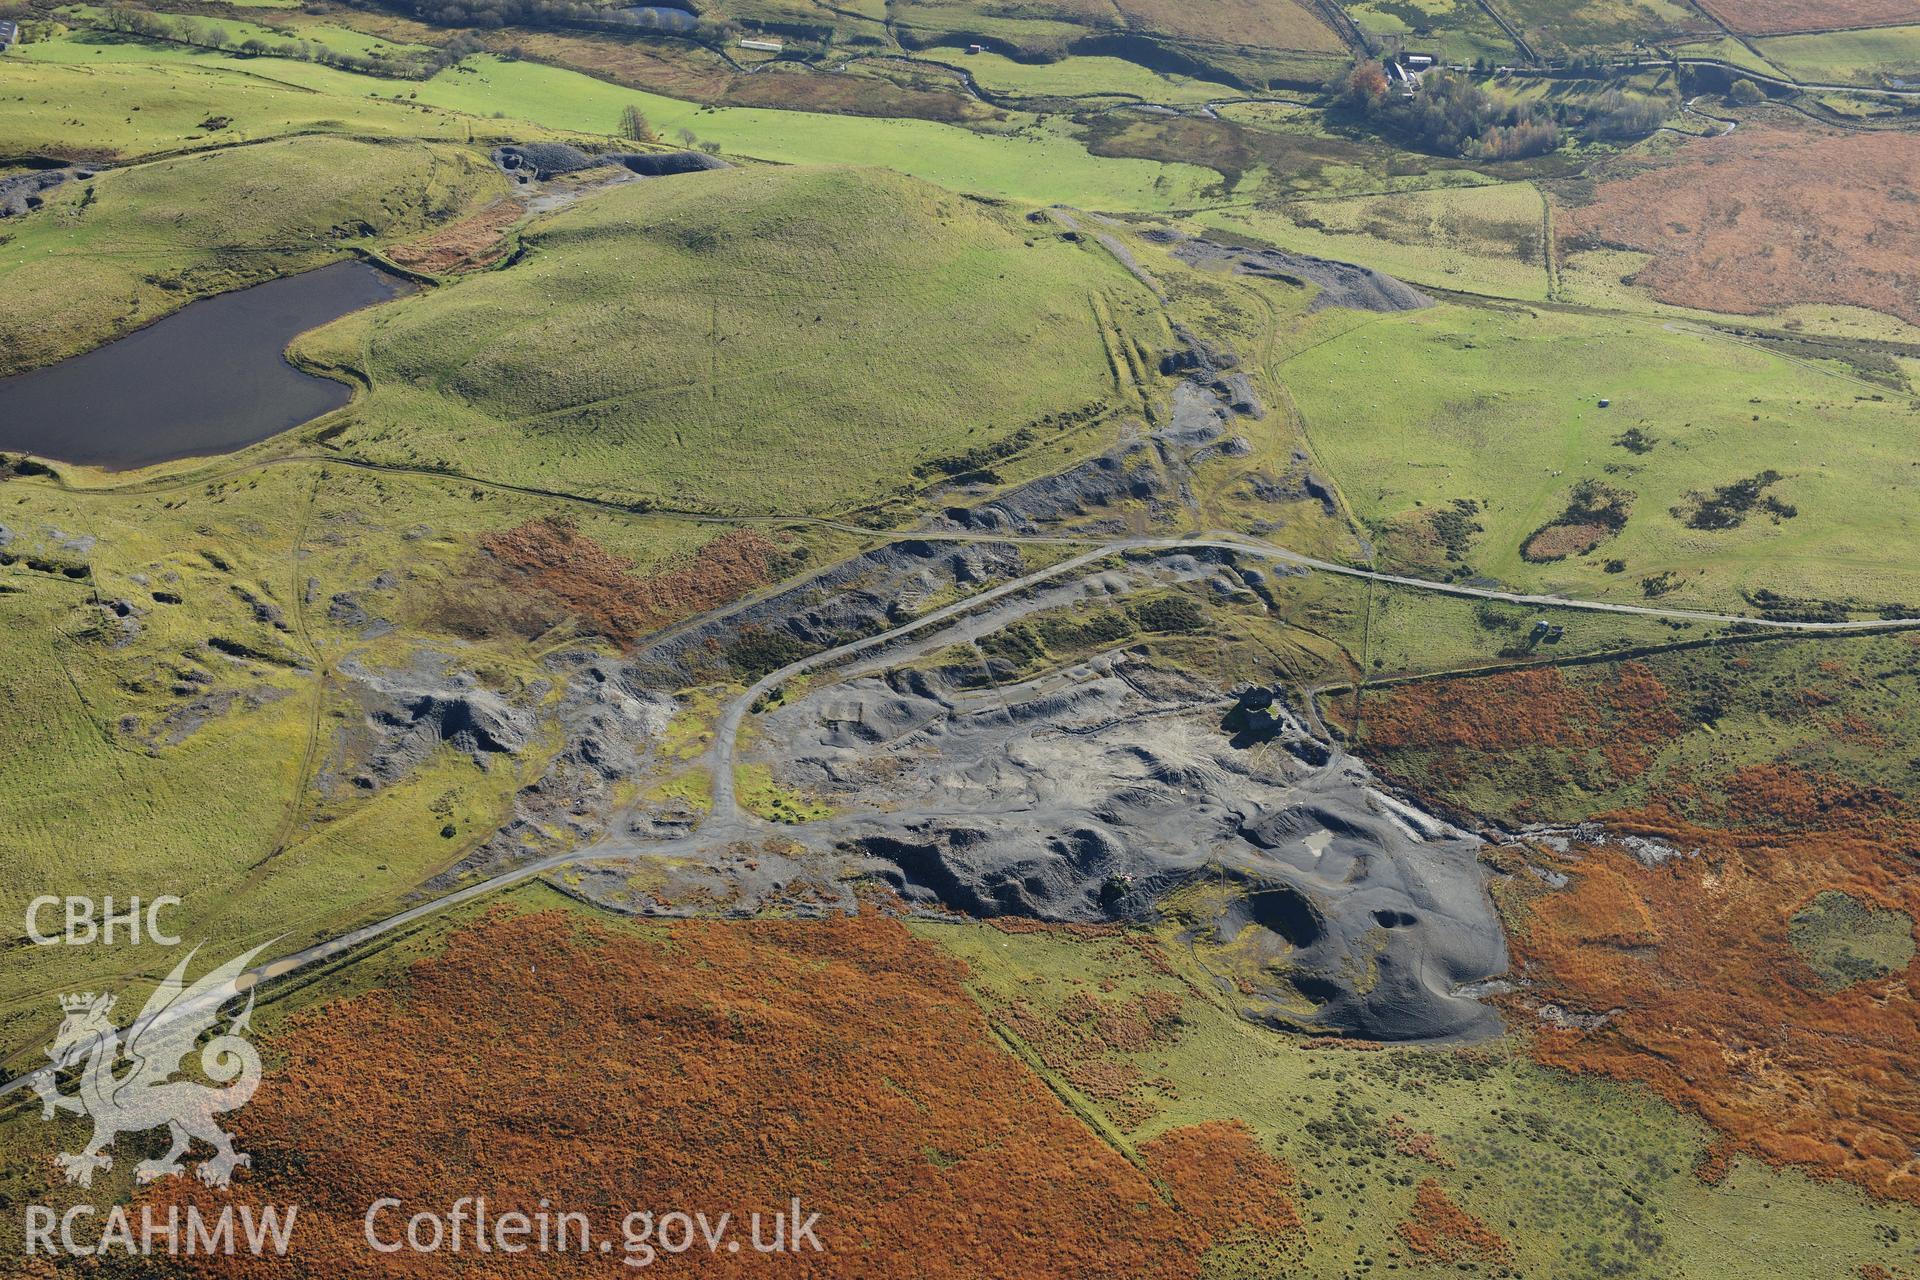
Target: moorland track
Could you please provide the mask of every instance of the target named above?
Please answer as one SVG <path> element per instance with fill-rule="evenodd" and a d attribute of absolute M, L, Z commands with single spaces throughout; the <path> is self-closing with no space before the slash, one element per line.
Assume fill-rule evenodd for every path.
<path fill-rule="evenodd" d="M 1305 569 L 1455 596 L 1542 607 L 1566 608 L 1729 625 L 1784 634 L 1858 634 L 1920 627 L 1920 618 L 1838 622 L 1809 622 L 1567 599 L 1431 581 L 1326 561 L 1239 535 L 1215 533 L 1175 537 L 1100 537 L 1064 535 L 987 535 L 946 531 L 886 532 L 823 517 L 766 516 L 761 521 L 816 524 L 880 541 L 992 542 L 1081 548 L 1077 554 L 873 635 L 823 650 L 761 677 L 726 704 L 701 765 L 710 775 L 712 807 L 690 835 L 638 845 L 608 837 L 589 845 L 542 858 L 418 904 L 386 918 L 273 959 L 246 974 L 250 985 L 295 974 L 333 960 L 353 963 L 352 951 L 427 917 L 569 866 L 621 858 L 670 858 L 726 845 L 761 834 L 762 823 L 740 811 L 734 777 L 740 730 L 755 704 L 770 691 L 796 678 L 930 630 L 1117 555 L 1172 553 L 1211 550 L 1258 557 Z M 372 470 L 397 470 L 488 483 L 426 469 L 354 464 L 334 457 L 328 465 L 363 465 Z M 0 1085 L 0 1099 L 21 1092 L 30 1082 L 24 1074 Z M 754 523 L 754 518 L 699 515 L 680 517 L 727 524 Z M 632 508 L 573 495 L 545 494 L 632 513 Z M 1014 610 L 1013 618 L 1044 606 L 1035 599 Z M 745 604 L 737 602 L 702 618 L 725 617 Z M 253 464 L 252 469 L 296 459 L 282 458 Z M 192 483 L 207 483 L 204 473 Z"/>
<path fill-rule="evenodd" d="M 68 496 L 123 496 L 132 492 L 148 494 L 191 488 L 280 465 L 311 464 L 453 481 L 630 515 L 732 526 L 748 525 L 809 526 L 847 534 L 875 543 L 919 542 L 986 543 L 1091 548 L 1094 555 L 1147 551 L 1214 549 L 1257 556 L 1315 571 L 1451 596 L 1546 608 L 1556 608 L 1814 634 L 1844 634 L 1920 627 L 1920 616 L 1838 621 L 1814 621 L 1590 600 L 1549 593 L 1522 593 L 1390 573 L 1310 556 L 1251 536 L 1218 531 L 1164 537 L 992 533 L 927 529 L 879 529 L 831 516 L 766 513 L 732 514 L 677 510 L 496 481 L 447 469 L 292 453 L 217 472 L 199 472 L 173 483 L 126 490 L 60 488 Z M 737 602 L 715 613 L 689 620 L 681 626 L 725 615 L 745 602 Z"/>
<path fill-rule="evenodd" d="M 269 851 L 250 869 L 249 882 L 258 878 L 262 867 L 286 850 L 292 841 L 312 778 L 319 747 L 320 731 L 330 673 L 329 664 L 309 634 L 306 617 L 306 587 L 300 580 L 301 560 L 321 488 L 321 477 L 316 474 L 312 488 L 297 520 L 289 558 L 290 611 L 294 636 L 314 670 L 313 704 L 309 712 L 303 752 L 287 811 Z"/>
<path fill-rule="evenodd" d="M 254 982 L 314 971 L 328 962 L 356 963 L 362 948 L 432 915 L 569 866 L 613 859 L 667 858 L 706 851 L 765 835 L 764 823 L 741 810 L 735 784 L 739 735 L 755 705 L 771 691 L 800 676 L 892 645 L 1008 601 L 1010 622 L 1042 606 L 1020 594 L 1117 557 L 1209 552 L 1263 559 L 1302 571 L 1332 574 L 1378 585 L 1529 607 L 1576 610 L 1736 628 L 1740 637 L 1871 633 L 1920 627 L 1920 618 L 1811 621 L 1589 600 L 1432 580 L 1322 559 L 1246 535 L 1210 530 L 1173 536 L 977 532 L 947 529 L 875 528 L 847 515 L 732 514 L 671 509 L 477 477 L 456 470 L 414 464 L 384 463 L 338 455 L 291 452 L 183 472 L 161 480 L 107 488 L 73 488 L 58 479 L 24 478 L 17 483 L 45 484 L 72 498 L 128 498 L 189 489 L 279 466 L 313 466 L 315 483 L 296 535 L 296 556 L 329 467 L 464 484 L 633 517 L 649 517 L 726 526 L 809 527 L 850 537 L 866 548 L 910 542 L 1036 546 L 1066 552 L 1065 558 L 881 632 L 823 650 L 762 676 L 725 705 L 698 767 L 708 775 L 712 807 L 688 835 L 641 845 L 608 837 L 524 864 L 270 961 L 251 972 Z M 771 586 L 655 634 L 655 642 L 745 610 L 796 586 L 791 581 Z M 317 725 L 310 725 L 298 790 L 268 860 L 285 847 L 297 820 L 317 744 Z M 296 571 L 293 587 L 298 638 L 318 670 L 317 701 L 324 698 L 326 671 L 307 634 L 301 605 L 304 592 Z M 1143 273 L 1106 235 L 1097 237 L 1137 277 Z M 2 1098 L 27 1082 L 24 1076 L 0 1086 Z M 1072 226 L 1071 211 L 1055 210 L 1056 217 Z M 1532 665 L 1579 661 L 1583 654 Z M 1318 725 L 1318 696 L 1309 699 Z M 1552 309 L 1581 309 L 1549 302 Z"/>

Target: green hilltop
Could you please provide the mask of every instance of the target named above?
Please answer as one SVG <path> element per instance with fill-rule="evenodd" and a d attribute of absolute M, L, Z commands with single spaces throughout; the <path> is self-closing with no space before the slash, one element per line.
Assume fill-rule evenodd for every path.
<path fill-rule="evenodd" d="M 320 331 L 299 348 L 315 362 L 360 365 L 373 390 L 332 443 L 353 456 L 676 508 L 757 512 L 838 509 L 910 484 L 915 468 L 1011 444 L 1021 428 L 1052 415 L 1104 413 L 1123 395 L 1113 364 L 1122 341 L 1114 318 L 1146 291 L 1105 253 L 1065 238 L 1059 227 L 878 169 L 751 167 L 629 184 L 579 204 L 527 233 L 525 257 L 513 266 Z"/>

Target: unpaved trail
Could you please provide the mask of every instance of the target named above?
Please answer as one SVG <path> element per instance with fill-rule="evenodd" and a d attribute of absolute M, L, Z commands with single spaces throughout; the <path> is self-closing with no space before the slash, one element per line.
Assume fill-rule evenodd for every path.
<path fill-rule="evenodd" d="M 803 658 L 762 677 L 731 702 L 719 721 L 707 761 L 713 775 L 712 811 L 698 831 L 729 829 L 742 821 L 735 792 L 733 774 L 739 729 L 755 701 L 783 683 L 808 672 L 933 627 L 1052 578 L 1061 576 L 1112 554 L 1111 546 L 1097 545 L 1089 551 L 943 607 L 893 629 Z M 968 540 L 988 540 L 969 536 Z"/>
<path fill-rule="evenodd" d="M 1463 598 L 1808 634 L 1845 634 L 1920 628 L 1920 618 L 1830 622 L 1765 619 L 1745 615 L 1582 600 L 1431 581 L 1323 560 L 1242 535 L 1218 532 L 1189 536 L 1100 538 L 1066 535 L 1023 535 L 936 531 L 883 533 L 820 517 L 796 522 L 832 527 L 887 541 L 989 542 L 1083 547 L 1077 554 L 871 636 L 829 648 L 768 673 L 732 699 L 723 712 L 702 765 L 710 772 L 713 804 L 709 814 L 690 835 L 636 844 L 611 837 L 516 867 L 333 938 L 287 953 L 251 970 L 244 979 L 248 986 L 289 975 L 332 959 L 426 917 L 572 865 L 618 858 L 661 858 L 707 850 L 761 833 L 768 825 L 741 812 L 734 783 L 740 730 L 755 703 L 771 690 L 799 676 L 925 632 L 1118 554 L 1213 550 L 1260 558 L 1298 568 Z M 29 1083 L 23 1074 L 0 1087 L 4 1098 Z M 1010 621 L 1045 605 L 1041 600 L 1015 606 Z M 738 517 L 696 517 L 720 523 L 751 523 Z"/>
<path fill-rule="evenodd" d="M 1841 633 L 1920 627 L 1920 616 L 1839 622 L 1791 621 L 1757 616 L 1585 600 L 1556 594 L 1525 594 L 1386 573 L 1309 556 L 1250 536 L 1218 532 L 1183 536 L 1104 538 L 1091 535 L 1026 535 L 946 530 L 881 530 L 829 517 L 778 515 L 721 515 L 649 509 L 645 514 L 688 521 L 729 525 L 800 524 L 851 534 L 879 543 L 923 541 L 1092 547 L 1094 555 L 1139 550 L 1216 548 L 1255 555 L 1330 573 L 1455 596 L 1529 605 L 1815 633 Z M 364 469 L 453 479 L 610 510 L 635 512 L 631 505 L 470 477 L 433 468 L 369 463 L 348 459 L 311 456 L 300 460 Z M 207 481 L 200 477 L 179 487 L 198 487 Z M 879 642 L 879 635 L 864 643 Z"/>
<path fill-rule="evenodd" d="M 1813 633 L 1851 633 L 1920 627 L 1920 618 L 1832 622 L 1762 619 L 1751 616 L 1568 599 L 1560 596 L 1519 593 L 1445 583 L 1363 569 L 1319 559 L 1253 539 L 1218 533 L 1186 538 L 1133 537 L 1101 541 L 1076 556 L 936 610 L 896 628 L 803 658 L 760 678 L 730 703 L 720 720 L 705 760 L 713 775 L 713 810 L 699 831 L 710 834 L 736 829 L 742 820 L 735 793 L 733 773 L 739 729 L 756 701 L 789 680 L 871 649 L 877 649 L 1113 555 L 1128 552 L 1220 550 L 1255 556 L 1316 571 L 1463 597 L 1537 607 L 1568 608 L 1667 619 Z M 912 534 L 930 540 L 1059 544 L 1077 544 L 1087 540 L 1048 536 L 954 534 Z"/>
<path fill-rule="evenodd" d="M 1102 538 L 1094 535 L 1035 535 L 957 530 L 882 530 L 826 516 L 767 514 L 722 514 L 637 507 L 633 504 L 508 483 L 433 467 L 378 463 L 316 455 L 289 455 L 158 485 L 131 486 L 124 490 L 56 488 L 71 498 L 143 495 L 201 488 L 210 481 L 295 462 L 460 481 L 601 510 L 720 525 L 803 525 L 855 535 L 878 544 L 906 542 L 997 543 L 1091 548 L 1106 553 L 1179 547 L 1224 549 L 1269 558 L 1343 576 L 1378 581 L 1439 594 L 1539 606 L 1812 633 L 1851 633 L 1920 627 L 1920 616 L 1837 622 L 1792 621 L 1737 614 L 1587 600 L 1555 594 L 1525 594 L 1386 573 L 1308 556 L 1250 536 L 1221 533 L 1159 537 Z"/>
<path fill-rule="evenodd" d="M 258 881 L 263 868 L 287 849 L 292 842 L 313 778 L 315 762 L 319 752 L 320 729 L 331 674 L 328 662 L 308 630 L 306 616 L 306 587 L 301 578 L 301 560 L 323 481 L 318 474 L 298 519 L 289 557 L 289 606 L 295 638 L 314 670 L 313 704 L 308 716 L 304 748 L 287 811 L 268 850 L 249 870 L 248 884 Z"/>

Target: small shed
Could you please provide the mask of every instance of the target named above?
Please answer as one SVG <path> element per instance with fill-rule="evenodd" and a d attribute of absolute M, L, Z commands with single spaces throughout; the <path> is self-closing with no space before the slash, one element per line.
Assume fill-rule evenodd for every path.
<path fill-rule="evenodd" d="M 0 50 L 4 50 L 19 42 L 19 30 L 16 22 L 8 20 L 0 20 Z"/>

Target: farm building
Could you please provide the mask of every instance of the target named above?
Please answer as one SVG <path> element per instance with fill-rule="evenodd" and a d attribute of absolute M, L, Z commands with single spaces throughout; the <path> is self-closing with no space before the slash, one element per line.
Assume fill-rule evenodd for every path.
<path fill-rule="evenodd" d="M 19 35 L 17 24 L 12 21 L 0 21 L 0 51 L 9 48 L 18 41 Z"/>
<path fill-rule="evenodd" d="M 780 53 L 784 49 L 781 42 L 750 38 L 743 38 L 740 42 L 740 47 L 744 49 L 773 53 Z"/>

